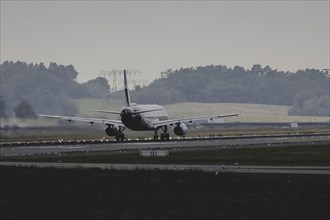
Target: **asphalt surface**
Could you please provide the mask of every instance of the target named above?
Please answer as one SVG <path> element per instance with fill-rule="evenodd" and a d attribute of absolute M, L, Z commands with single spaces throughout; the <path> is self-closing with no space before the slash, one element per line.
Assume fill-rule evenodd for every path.
<path fill-rule="evenodd" d="M 286 146 L 323 144 L 330 145 L 330 135 L 289 135 L 285 136 L 256 137 L 252 136 L 248 137 L 221 138 L 177 140 L 165 141 L 138 141 L 116 142 L 111 142 L 85 143 L 81 141 L 75 141 L 74 143 L 56 144 L 51 145 L 36 143 L 37 144 L 25 143 L 1 146 L 0 148 L 1 154 L 1 158 L 15 156 L 40 155 L 49 155 L 54 154 L 104 152 L 134 150 L 153 150 L 162 149 L 171 150 L 175 149 L 179 150 L 184 149 L 202 149 L 233 148 L 280 147 Z M 218 172 L 253 173 L 266 173 L 289 174 L 307 174 L 330 175 L 330 167 L 290 166 L 244 166 L 236 165 L 232 166 L 226 165 L 187 165 L 165 164 L 112 164 L 90 163 L 49 163 L 27 162 L 0 162 L 0 166 L 26 166 L 45 167 L 68 168 L 90 168 L 113 169 L 156 169 L 179 170 L 198 170 L 218 173 Z"/>
<path fill-rule="evenodd" d="M 105 169 L 128 170 L 144 169 L 148 170 L 151 169 L 174 170 L 198 170 L 208 172 L 215 172 L 215 174 L 224 172 L 235 173 L 261 173 L 284 174 L 303 174 L 326 175 L 330 175 L 330 166 L 323 167 L 309 166 L 251 166 L 243 165 L 245 166 L 235 165 L 192 165 L 170 164 L 114 164 L 92 163 L 60 163 L 38 162 L 0 162 L 0 166 L 10 166 L 37 167 L 44 168 L 48 167 L 63 168 L 96 168 Z"/>
<path fill-rule="evenodd" d="M 138 141 L 116 142 L 111 142 L 85 143 L 82 141 L 77 140 L 72 143 L 58 144 L 22 143 L 16 143 L 12 145 L 8 144 L 0 147 L 0 156 L 3 157 L 14 156 L 37 155 L 59 154 L 68 153 L 80 153 L 101 152 L 118 151 L 135 150 L 158 149 L 180 149 L 199 148 L 203 149 L 214 148 L 212 149 L 221 148 L 245 148 L 268 147 L 272 147 L 291 146 L 305 144 L 305 145 L 324 144 L 330 144 L 330 135 L 305 135 L 307 136 L 299 135 L 291 135 L 287 136 L 281 136 L 257 137 L 253 136 L 247 137 L 222 138 L 174 140 L 168 141 Z"/>

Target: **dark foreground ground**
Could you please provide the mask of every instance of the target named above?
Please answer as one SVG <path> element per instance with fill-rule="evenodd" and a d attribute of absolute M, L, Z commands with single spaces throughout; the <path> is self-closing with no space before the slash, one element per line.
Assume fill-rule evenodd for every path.
<path fill-rule="evenodd" d="M 25 168 L 0 166 L 1 181 L 1 204 L 0 219 L 180 219 L 184 218 L 189 219 L 197 218 L 206 219 L 216 218 L 220 219 L 330 219 L 330 178 L 327 174 L 322 176 L 314 175 L 283 175 L 255 174 L 205 173 L 197 171 L 170 171 L 150 170 L 125 171 L 89 169 Z"/>

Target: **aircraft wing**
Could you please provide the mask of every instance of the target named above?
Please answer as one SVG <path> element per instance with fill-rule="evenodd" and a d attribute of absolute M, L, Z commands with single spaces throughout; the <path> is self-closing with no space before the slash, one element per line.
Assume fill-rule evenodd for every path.
<path fill-rule="evenodd" d="M 158 121 L 151 123 L 153 124 L 155 128 L 160 127 L 167 125 L 172 125 L 177 124 L 182 122 L 183 123 L 191 123 L 194 121 L 202 120 L 209 119 L 207 120 L 212 120 L 216 118 L 220 118 L 229 117 L 238 116 L 239 114 L 240 113 L 235 113 L 233 114 L 218 115 L 210 116 L 193 117 L 189 118 L 173 119 L 168 120 Z"/>
<path fill-rule="evenodd" d="M 38 115 L 38 117 L 50 118 L 62 120 L 65 120 L 69 122 L 74 121 L 89 122 L 91 125 L 95 123 L 101 123 L 109 125 L 114 125 L 118 126 L 125 127 L 121 121 L 119 120 L 104 119 L 98 118 L 94 118 L 76 117 L 64 116 L 46 115 Z"/>

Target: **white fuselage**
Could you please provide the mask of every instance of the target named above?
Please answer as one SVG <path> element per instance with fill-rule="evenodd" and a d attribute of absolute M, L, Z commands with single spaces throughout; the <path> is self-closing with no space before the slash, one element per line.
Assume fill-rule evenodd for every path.
<path fill-rule="evenodd" d="M 132 105 L 128 107 L 125 107 L 122 109 L 121 120 L 124 125 L 128 128 L 135 131 L 140 130 L 153 130 L 158 129 L 153 126 L 152 122 L 157 121 L 167 120 L 168 119 L 168 115 L 166 111 L 162 106 L 158 105 Z M 134 113 L 136 112 L 143 112 L 141 113 Z"/>

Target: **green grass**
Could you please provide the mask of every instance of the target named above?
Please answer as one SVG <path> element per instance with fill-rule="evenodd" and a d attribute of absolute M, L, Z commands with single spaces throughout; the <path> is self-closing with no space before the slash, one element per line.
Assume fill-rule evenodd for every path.
<path fill-rule="evenodd" d="M 326 122 L 330 120 L 329 117 L 296 116 L 289 116 L 288 111 L 289 107 L 287 106 L 266 105 L 256 104 L 223 103 L 178 103 L 174 104 L 164 105 L 164 106 L 168 113 L 170 118 L 176 118 L 189 117 L 213 115 L 232 113 L 240 113 L 240 115 L 236 117 L 225 118 L 225 122 L 233 122 L 237 121 L 242 122 Z M 120 100 L 114 99 L 104 99 L 90 98 L 88 99 L 77 99 L 76 102 L 79 112 L 77 116 L 92 117 L 105 118 L 118 119 L 117 115 L 94 112 L 88 109 L 96 109 L 116 111 L 120 111 L 124 105 L 124 99 Z M 39 127 L 46 126 L 58 126 L 58 120 L 43 119 L 31 120 L 31 119 L 23 121 L 19 119 L 10 118 L 7 120 L 0 120 L 1 126 L 5 125 L 14 126 L 12 125 L 28 126 L 35 126 Z"/>
<path fill-rule="evenodd" d="M 63 155 L 45 156 L 20 157 L 4 158 L 0 160 L 15 161 L 55 162 L 92 163 L 130 163 L 153 164 L 219 164 L 234 165 L 236 162 L 242 165 L 283 165 L 330 166 L 330 146 L 326 145 L 312 145 L 310 146 L 273 147 L 245 149 L 225 148 L 221 148 L 214 150 L 200 150 L 170 151 L 169 156 L 167 157 L 141 157 L 137 151 L 128 151 L 124 153 L 99 153 Z"/>
<path fill-rule="evenodd" d="M 214 115 L 232 113 L 241 113 L 238 117 L 228 118 L 225 121 L 257 122 L 318 122 L 329 121 L 329 117 L 296 116 L 288 116 L 289 106 L 268 105 L 256 104 L 223 103 L 177 103 L 175 104 L 163 105 L 168 112 L 170 118 L 192 117 L 197 116 Z M 107 114 L 93 113 L 87 109 L 102 109 L 116 111 L 120 111 L 124 104 L 124 100 L 108 99 L 77 99 L 77 102 L 79 110 L 79 115 L 84 116 L 96 116 L 100 117 Z"/>
<path fill-rule="evenodd" d="M 240 113 L 238 117 L 227 118 L 226 121 L 254 122 L 312 122 L 329 121 L 329 117 L 323 117 L 301 116 L 289 116 L 288 114 L 289 106 L 268 105 L 256 104 L 225 103 L 176 103 L 178 104 L 164 105 L 170 115 L 175 118 L 180 117 L 190 117 L 206 115 L 215 115 L 231 113 Z"/>

